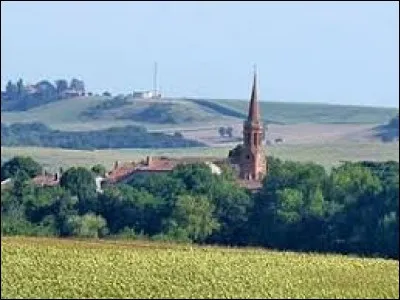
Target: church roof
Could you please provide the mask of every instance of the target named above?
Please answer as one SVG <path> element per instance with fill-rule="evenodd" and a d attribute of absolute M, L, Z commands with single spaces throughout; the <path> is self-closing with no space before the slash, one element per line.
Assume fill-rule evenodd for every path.
<path fill-rule="evenodd" d="M 255 70 L 254 72 L 254 77 L 252 90 L 250 103 L 249 108 L 248 117 L 248 121 L 258 121 L 260 118 L 260 114 L 258 102 L 257 87 L 257 75 Z"/>

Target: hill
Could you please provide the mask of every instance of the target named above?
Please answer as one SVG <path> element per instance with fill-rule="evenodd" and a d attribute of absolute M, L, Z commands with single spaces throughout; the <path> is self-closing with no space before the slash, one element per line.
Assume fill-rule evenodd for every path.
<path fill-rule="evenodd" d="M 61 100 L 20 112 L 2 112 L 2 123 L 27 122 L 40 122 L 57 129 L 79 130 L 98 129 L 116 126 L 135 125 L 143 125 L 150 129 L 156 129 L 175 126 L 195 127 L 209 125 L 216 126 L 242 120 L 246 115 L 249 101 L 235 100 L 169 98 L 161 99 L 135 99 L 131 97 L 109 97 L 89 96 Z M 397 114 L 397 109 L 387 108 L 364 107 L 318 104 L 267 102 L 260 102 L 262 116 L 265 122 L 280 124 L 315 123 L 381 124 L 386 123 Z"/>
<path fill-rule="evenodd" d="M 189 298 L 355 298 L 399 298 L 399 261 L 377 259 L 366 259 L 341 256 L 269 251 L 254 249 L 234 249 L 214 247 L 202 247 L 143 242 L 87 241 L 35 238 L 8 237 L 2 239 L 1 251 L 2 283 L 2 297 L 7 298 Z"/>

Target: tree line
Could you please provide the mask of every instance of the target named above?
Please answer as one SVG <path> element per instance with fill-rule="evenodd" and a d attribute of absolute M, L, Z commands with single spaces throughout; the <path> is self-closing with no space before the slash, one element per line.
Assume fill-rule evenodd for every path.
<path fill-rule="evenodd" d="M 47 80 L 40 81 L 33 85 L 25 85 L 22 79 L 20 79 L 15 83 L 9 80 L 4 91 L 1 96 L 1 110 L 8 111 L 22 111 L 60 99 L 67 98 L 71 95 L 78 96 L 85 95 L 85 85 L 84 81 L 74 78 L 69 82 L 65 79 L 60 79 L 55 81 L 54 84 Z M 68 90 L 70 94 L 66 93 Z"/>
<path fill-rule="evenodd" d="M 85 131 L 67 131 L 53 130 L 41 123 L 16 123 L 9 125 L 1 123 L 1 146 L 25 146 L 56 147 L 70 149 L 90 150 L 97 149 L 124 148 L 160 148 L 183 147 L 194 147 L 205 146 L 205 144 L 197 141 L 186 139 L 181 135 L 169 135 L 164 133 L 154 132 L 156 133 L 148 132 L 145 127 L 135 126 L 115 127 L 101 130 Z"/>
<path fill-rule="evenodd" d="M 42 171 L 41 166 L 29 158 L 16 158 L 2 164 L 2 178 L 11 177 L 15 180 L 12 187 L 1 189 L 2 235 L 25 235 L 66 236 L 163 240 L 237 246 L 253 246 L 295 251 L 310 251 L 344 253 L 395 258 L 399 256 L 399 163 L 394 161 L 382 162 L 347 162 L 335 168 L 328 174 L 322 166 L 316 164 L 285 161 L 271 157 L 267 157 L 269 173 L 260 191 L 254 194 L 236 184 L 234 170 L 227 163 L 223 167 L 222 175 L 213 174 L 206 164 L 181 165 L 168 174 L 138 175 L 126 183 L 104 187 L 102 193 L 97 193 L 94 179 L 97 172 L 104 172 L 104 168 L 97 166 L 90 170 L 82 167 L 69 168 L 61 174 L 60 187 L 34 187 L 29 179 Z"/>

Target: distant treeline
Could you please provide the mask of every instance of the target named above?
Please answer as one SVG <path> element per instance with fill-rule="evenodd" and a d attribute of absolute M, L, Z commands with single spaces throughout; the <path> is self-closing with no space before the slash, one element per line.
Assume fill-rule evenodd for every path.
<path fill-rule="evenodd" d="M 67 131 L 53 130 L 41 123 L 17 123 L 10 125 L 6 125 L 1 123 L 1 146 L 28 146 L 55 147 L 71 149 L 80 149 L 84 150 L 118 148 L 164 148 L 187 147 L 205 146 L 204 144 L 196 141 L 185 139 L 180 134 L 170 135 L 162 133 L 153 133 L 147 132 L 146 128 L 137 126 L 115 127 L 103 130 L 89 131 Z"/>
<path fill-rule="evenodd" d="M 381 138 L 383 142 L 389 142 L 394 140 L 399 139 L 399 115 L 397 115 L 397 116 L 390 120 L 388 124 L 382 125 L 377 127 L 376 129 L 378 132 L 376 135 Z"/>
<path fill-rule="evenodd" d="M 47 80 L 43 80 L 33 85 L 25 85 L 22 79 L 20 79 L 15 83 L 9 81 L 6 86 L 6 90 L 1 92 L 1 110 L 8 111 L 22 111 L 61 99 L 77 96 L 81 96 L 85 95 L 85 85 L 83 81 L 73 78 L 69 84 L 67 80 L 63 79 L 56 80 L 54 84 Z"/>
<path fill-rule="evenodd" d="M 30 158 L 17 158 L 2 164 L 2 179 L 13 178 L 13 185 L 1 190 L 1 231 L 3 235 L 30 235 L 131 238 L 178 241 L 226 245 L 254 246 L 288 250 L 351 253 L 363 255 L 389 257 L 398 259 L 399 251 L 399 162 L 368 162 L 346 163 L 327 174 L 322 166 L 311 163 L 284 162 L 268 156 L 268 175 L 264 181 L 261 191 L 253 194 L 236 184 L 234 173 L 228 164 L 222 167 L 222 175 L 213 174 L 206 164 L 191 164 L 179 166 L 170 173 L 139 175 L 127 183 L 103 187 L 103 193 L 96 193 L 95 175 L 99 172 L 104 173 L 104 168 L 95 166 L 90 170 L 81 167 L 68 169 L 61 173 L 60 186 L 50 187 L 33 186 L 29 178 L 41 173 L 42 167 Z"/>

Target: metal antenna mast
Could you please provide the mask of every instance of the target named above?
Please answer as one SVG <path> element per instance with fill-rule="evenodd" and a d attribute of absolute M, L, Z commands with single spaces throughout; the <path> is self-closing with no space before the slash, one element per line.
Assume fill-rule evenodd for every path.
<path fill-rule="evenodd" d="M 153 90 L 156 97 L 157 94 L 157 62 L 155 62 L 154 65 L 153 81 Z"/>

